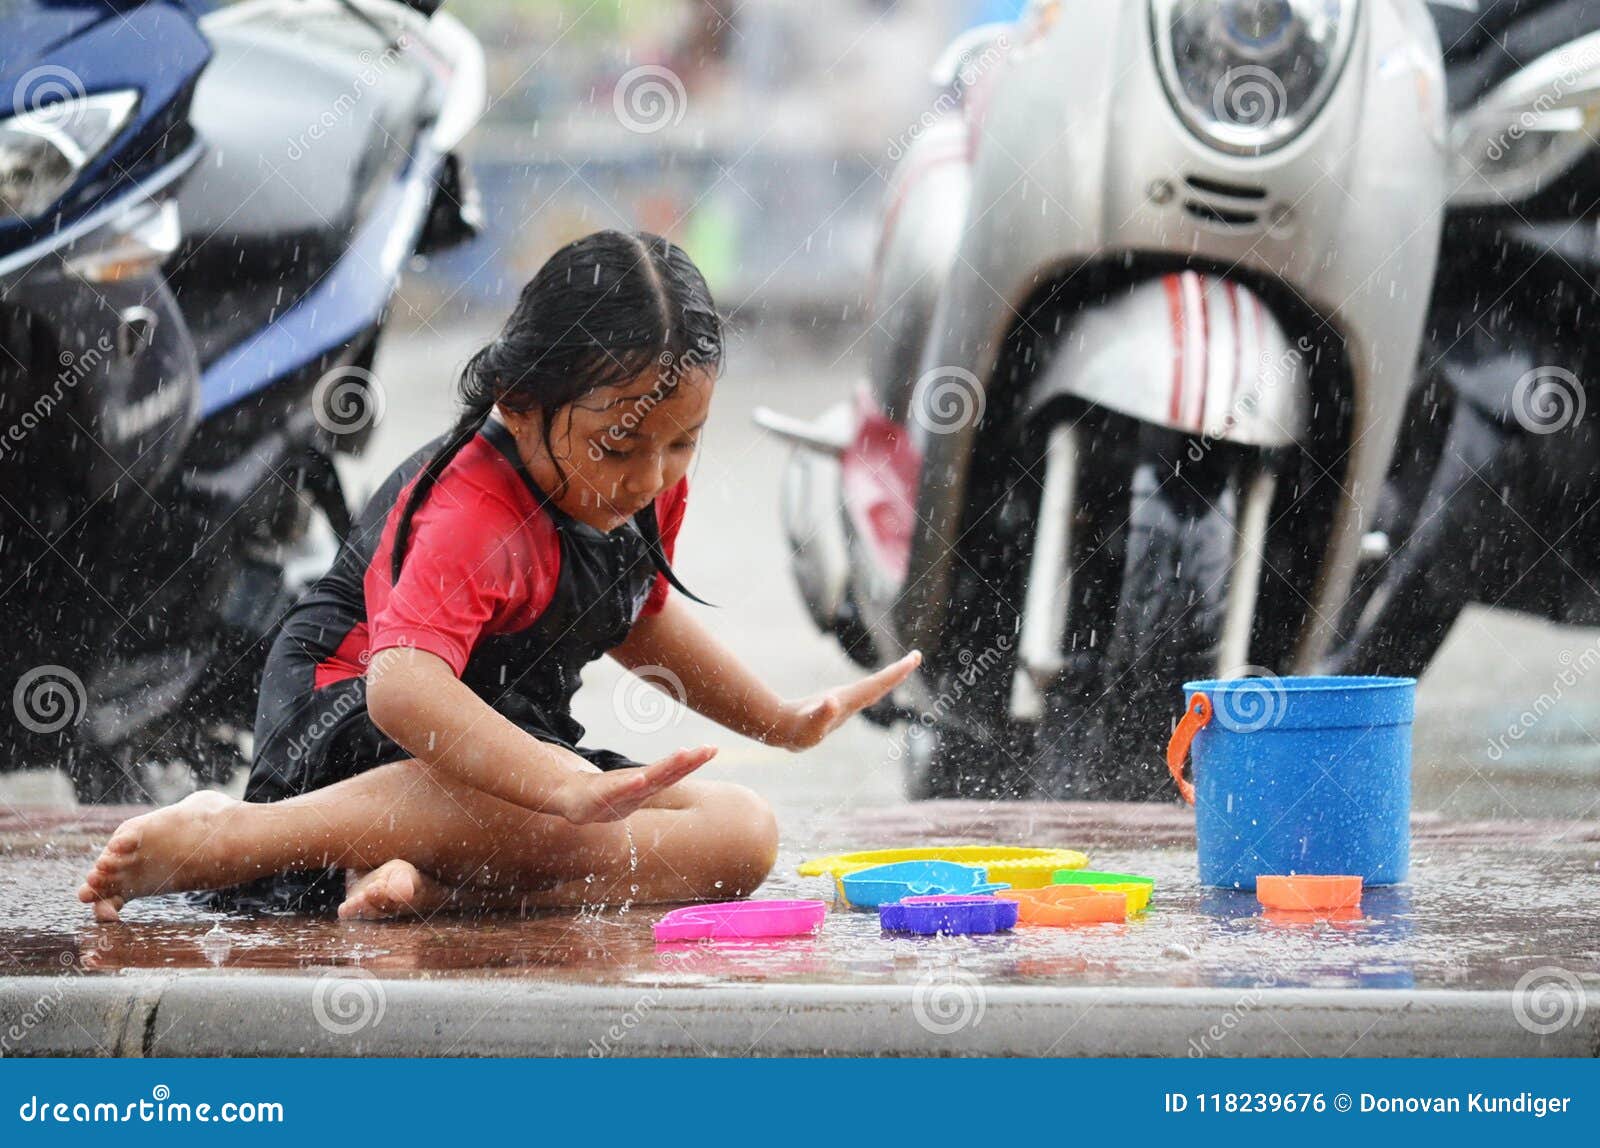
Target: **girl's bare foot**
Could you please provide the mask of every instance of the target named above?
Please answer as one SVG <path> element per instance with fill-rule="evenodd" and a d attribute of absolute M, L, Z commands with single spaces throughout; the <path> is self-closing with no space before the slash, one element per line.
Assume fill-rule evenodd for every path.
<path fill-rule="evenodd" d="M 224 829 L 230 813 L 243 804 L 213 790 L 194 793 L 175 804 L 125 821 L 114 833 L 77 893 L 80 901 L 93 904 L 95 916 L 102 921 L 115 921 L 126 902 L 140 896 L 216 886 L 230 882 L 219 878 L 229 860 L 229 841 Z"/>
<path fill-rule="evenodd" d="M 340 919 L 381 919 L 412 915 L 426 915 L 451 903 L 455 891 L 403 859 L 392 859 L 371 872 L 347 871 L 347 897 L 337 910 Z"/>

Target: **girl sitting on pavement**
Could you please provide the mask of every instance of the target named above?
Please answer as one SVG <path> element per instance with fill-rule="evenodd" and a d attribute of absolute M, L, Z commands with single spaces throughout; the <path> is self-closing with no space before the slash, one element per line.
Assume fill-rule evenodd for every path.
<path fill-rule="evenodd" d="M 569 712 L 582 668 L 605 653 L 650 680 L 680 683 L 683 703 L 732 730 L 791 750 L 809 747 L 907 678 L 919 660 L 916 653 L 858 682 L 794 702 L 778 697 L 699 622 L 670 564 L 687 501 L 687 476 L 722 363 L 723 329 L 703 277 L 682 250 L 659 236 L 600 231 L 558 250 L 524 288 L 500 335 L 471 359 L 460 381 L 461 414 L 453 428 L 405 461 L 379 488 L 328 572 L 285 617 L 262 676 L 252 767 L 243 802 L 209 790 L 123 823 L 114 833 L 77 894 L 108 921 L 133 897 L 187 890 L 219 890 L 222 902 L 369 917 L 430 913 L 441 908 L 558 907 L 629 896 L 642 901 L 725 899 L 754 891 L 773 866 L 778 835 L 769 805 L 746 787 L 690 778 L 717 750 L 685 747 L 649 765 L 580 744 L 585 732 Z"/>

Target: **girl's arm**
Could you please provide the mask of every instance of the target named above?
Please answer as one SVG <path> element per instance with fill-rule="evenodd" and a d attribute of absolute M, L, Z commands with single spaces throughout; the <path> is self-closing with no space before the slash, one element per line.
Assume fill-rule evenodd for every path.
<path fill-rule="evenodd" d="M 736 732 L 770 744 L 798 750 L 814 746 L 855 713 L 879 700 L 906 679 L 920 663 L 921 655 L 915 651 L 890 666 L 850 684 L 794 701 L 784 700 L 751 671 L 697 619 L 677 596 L 669 596 L 661 612 L 638 619 L 626 640 L 610 654 L 630 671 L 658 665 L 681 681 L 685 696 L 678 699 L 699 713 Z"/>
<path fill-rule="evenodd" d="M 445 660 L 423 650 L 391 646 L 375 653 L 366 674 L 368 714 L 376 726 L 425 764 L 479 790 L 535 812 L 557 815 L 578 824 L 624 818 L 651 796 L 684 778 L 716 754 L 714 746 L 680 750 L 649 766 L 598 772 L 578 754 L 536 739 L 499 713 L 459 680 Z"/>

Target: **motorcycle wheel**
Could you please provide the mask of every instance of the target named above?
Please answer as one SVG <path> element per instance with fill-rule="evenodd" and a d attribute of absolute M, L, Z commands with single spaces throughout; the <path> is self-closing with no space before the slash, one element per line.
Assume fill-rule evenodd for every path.
<path fill-rule="evenodd" d="M 1013 800 L 1029 796 L 1030 789 L 1026 769 L 1028 740 L 1017 727 L 1001 725 L 994 731 L 983 727 L 969 728 L 946 721 L 927 723 L 912 722 L 904 732 L 907 796 L 912 800 L 958 799 Z"/>
<path fill-rule="evenodd" d="M 1099 618 L 1072 618 L 1068 628 L 1102 646 L 1103 655 L 1075 658 L 1047 692 L 1033 756 L 1042 762 L 1039 795 L 1057 800 L 1152 801 L 1175 797 L 1163 756 L 1174 717 L 1181 709 L 1183 681 L 1214 676 L 1219 670 L 1236 550 L 1245 471 L 1237 454 L 1214 446 L 1195 463 L 1184 457 L 1187 440 L 1154 428 L 1143 428 L 1126 487 L 1126 526 L 1119 532 L 1123 550 L 1114 604 Z"/>
<path fill-rule="evenodd" d="M 1487 415 L 1441 391 L 1448 403 L 1439 419 L 1431 403 L 1411 415 L 1388 473 L 1376 525 L 1387 535 L 1390 552 L 1359 567 L 1341 614 L 1342 643 L 1328 656 L 1327 673 L 1421 677 L 1443 644 L 1461 611 L 1487 587 L 1485 571 L 1494 564 L 1485 540 L 1499 538 L 1504 512 L 1490 488 L 1498 483 L 1506 434 Z M 1446 419 L 1448 430 L 1441 437 L 1434 422 Z"/>
<path fill-rule="evenodd" d="M 1017 610 L 1026 580 L 1024 555 L 1031 546 L 1034 485 L 1024 476 L 1041 461 L 1045 440 L 1025 435 L 984 456 L 995 465 L 974 473 L 969 503 L 983 511 L 962 529 L 961 553 L 950 595 L 950 618 L 939 646 L 923 650 L 929 699 L 904 733 L 907 793 L 913 799 L 1019 800 L 1031 796 L 1031 728 L 1011 715 L 1012 686 L 1018 663 Z"/>

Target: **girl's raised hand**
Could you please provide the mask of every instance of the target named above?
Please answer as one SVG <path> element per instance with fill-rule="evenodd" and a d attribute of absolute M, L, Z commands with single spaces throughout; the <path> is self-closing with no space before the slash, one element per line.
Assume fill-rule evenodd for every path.
<path fill-rule="evenodd" d="M 686 777 L 716 755 L 717 747 L 709 746 L 681 749 L 649 765 L 617 769 L 606 772 L 575 770 L 572 777 L 557 794 L 550 810 L 575 824 L 616 821 L 627 817 L 650 798 Z"/>
<path fill-rule="evenodd" d="M 921 663 L 920 651 L 914 651 L 892 664 L 853 683 L 822 692 L 805 699 L 784 703 L 780 719 L 764 741 L 793 750 L 802 750 L 816 745 L 852 716 L 881 699 L 908 678 Z"/>

